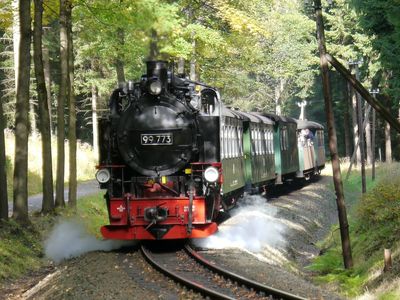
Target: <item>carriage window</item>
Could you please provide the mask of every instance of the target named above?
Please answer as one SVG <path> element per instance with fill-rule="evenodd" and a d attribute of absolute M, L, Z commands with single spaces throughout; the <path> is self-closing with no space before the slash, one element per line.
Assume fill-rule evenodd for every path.
<path fill-rule="evenodd" d="M 225 152 L 224 141 L 225 136 L 224 131 L 224 126 L 222 126 L 221 131 L 221 136 L 220 140 L 221 148 L 221 159 L 224 159 L 225 155 L 224 150 Z"/>
<path fill-rule="evenodd" d="M 225 158 L 228 158 L 228 145 L 227 126 L 224 126 L 224 154 Z"/>
<path fill-rule="evenodd" d="M 255 136 L 254 132 L 255 133 L 254 129 L 251 129 L 251 154 L 254 155 L 255 155 Z"/>
<path fill-rule="evenodd" d="M 230 156 L 231 158 L 234 157 L 234 142 L 232 126 L 230 126 L 229 129 L 231 150 Z"/>
<path fill-rule="evenodd" d="M 241 127 L 238 126 L 237 128 L 238 142 L 238 155 L 241 156 L 243 155 L 242 150 L 242 143 L 243 145 L 242 136 Z"/>
<path fill-rule="evenodd" d="M 234 157 L 235 157 L 239 156 L 237 155 L 238 149 L 238 144 L 237 133 L 236 126 L 233 126 L 232 128 L 233 140 L 234 150 L 234 154 L 233 152 Z"/>
<path fill-rule="evenodd" d="M 287 127 L 282 127 L 281 132 L 281 140 L 280 138 L 281 146 L 281 150 L 287 150 L 288 148 L 288 140 L 287 131 Z"/>
<path fill-rule="evenodd" d="M 257 129 L 255 129 L 255 151 L 257 156 L 259 154 L 258 143 L 258 136 Z"/>
<path fill-rule="evenodd" d="M 226 130 L 227 136 L 228 152 L 228 158 L 231 158 L 232 149 L 231 134 L 231 126 L 227 126 L 229 127 Z"/>
<path fill-rule="evenodd" d="M 237 126 L 234 127 L 235 139 L 236 153 L 236 157 L 239 157 L 240 155 L 240 138 L 239 127 Z"/>
<path fill-rule="evenodd" d="M 273 133 L 273 131 L 270 131 L 270 141 L 271 153 L 273 154 L 275 152 L 273 136 L 274 136 Z"/>
<path fill-rule="evenodd" d="M 265 139 L 265 130 L 263 129 L 261 130 L 260 131 L 260 135 L 261 149 L 262 149 L 261 151 L 264 156 L 266 154 Z"/>
<path fill-rule="evenodd" d="M 268 139 L 267 130 L 264 130 L 263 133 L 264 144 L 265 154 L 268 154 L 269 153 L 268 144 Z"/>
<path fill-rule="evenodd" d="M 323 131 L 319 131 L 321 130 L 317 131 L 317 140 L 318 146 L 323 146 L 324 144 L 324 138 Z"/>

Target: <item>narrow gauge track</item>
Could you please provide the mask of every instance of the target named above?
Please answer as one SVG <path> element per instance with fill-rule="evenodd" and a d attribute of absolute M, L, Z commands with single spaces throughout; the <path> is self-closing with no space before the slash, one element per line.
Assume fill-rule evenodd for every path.
<path fill-rule="evenodd" d="M 184 249 L 173 252 L 159 253 L 152 252 L 142 244 L 141 251 L 144 257 L 153 267 L 167 276 L 189 288 L 203 295 L 212 299 L 275 299 L 304 300 L 304 298 L 269 287 L 243 277 L 223 269 L 212 264 L 201 256 L 194 250 L 190 246 L 186 245 Z"/>

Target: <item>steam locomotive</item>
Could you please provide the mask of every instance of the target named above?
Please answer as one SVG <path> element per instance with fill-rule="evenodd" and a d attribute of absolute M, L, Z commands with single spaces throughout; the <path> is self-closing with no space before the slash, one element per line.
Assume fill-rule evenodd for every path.
<path fill-rule="evenodd" d="M 255 193 L 299 177 L 309 178 L 320 172 L 325 163 L 323 127 L 315 122 L 297 120 L 265 113 L 249 113 L 227 108 L 221 101 L 219 93 L 215 88 L 173 74 L 165 61 L 148 61 L 147 72 L 137 83 L 131 82 L 113 91 L 110 100 L 110 111 L 108 117 L 99 121 L 100 162 L 96 176 L 101 188 L 106 189 L 105 198 L 108 210 L 110 224 L 101 228 L 102 236 L 107 239 L 150 240 L 194 238 L 208 237 L 217 231 L 217 219 L 219 212 L 230 210 L 245 193 Z"/>

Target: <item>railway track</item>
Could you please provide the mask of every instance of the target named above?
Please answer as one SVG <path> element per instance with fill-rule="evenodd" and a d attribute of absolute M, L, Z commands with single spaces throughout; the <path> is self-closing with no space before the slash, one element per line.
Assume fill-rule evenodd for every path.
<path fill-rule="evenodd" d="M 172 252 L 155 252 L 150 250 L 142 244 L 141 249 L 142 254 L 149 264 L 156 269 L 175 281 L 203 295 L 212 299 L 278 299 L 299 300 L 306 299 L 301 297 L 272 288 L 226 270 L 213 264 L 204 258 L 188 245 L 185 245 L 184 249 L 180 249 Z"/>

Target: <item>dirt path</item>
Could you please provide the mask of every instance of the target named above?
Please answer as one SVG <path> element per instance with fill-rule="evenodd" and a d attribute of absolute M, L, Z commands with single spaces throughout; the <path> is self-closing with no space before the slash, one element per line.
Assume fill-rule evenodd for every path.
<path fill-rule="evenodd" d="M 100 191 L 99 186 L 97 181 L 93 180 L 84 182 L 78 184 L 77 193 L 77 197 L 79 200 L 79 198 L 98 193 Z M 28 208 L 29 212 L 41 211 L 42 206 L 43 194 L 36 194 L 38 195 L 33 195 L 29 197 L 28 198 Z M 64 190 L 64 197 L 65 201 L 68 201 L 68 185 Z M 9 213 L 11 216 L 13 208 L 13 203 L 9 201 Z"/>

